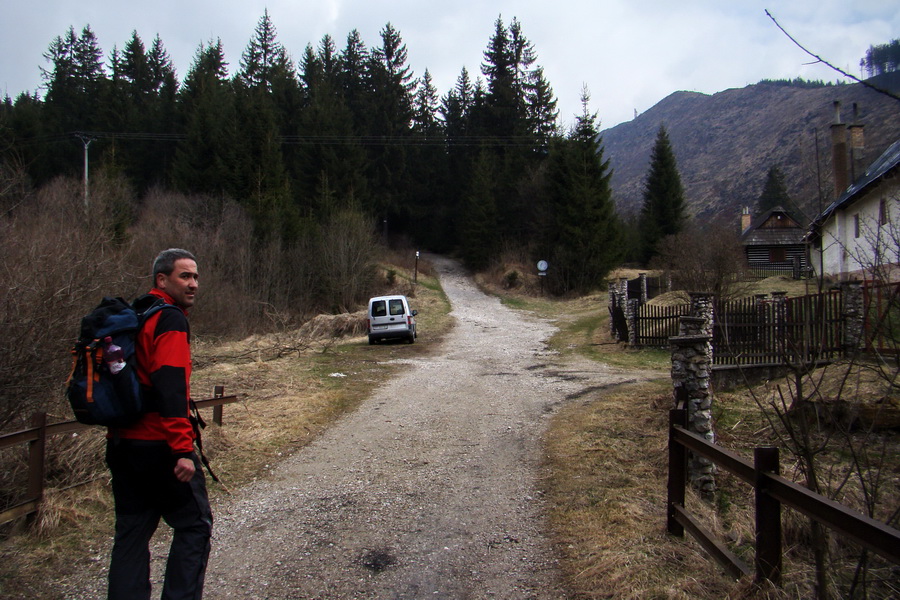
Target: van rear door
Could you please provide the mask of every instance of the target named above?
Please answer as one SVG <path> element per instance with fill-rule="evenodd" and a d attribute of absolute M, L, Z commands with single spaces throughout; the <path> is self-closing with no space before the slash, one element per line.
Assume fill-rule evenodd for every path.
<path fill-rule="evenodd" d="M 408 326 L 406 320 L 406 308 L 404 304 L 403 298 L 388 298 L 384 299 L 376 299 L 372 301 L 371 310 L 371 328 L 373 332 L 384 332 L 396 329 L 406 330 Z"/>

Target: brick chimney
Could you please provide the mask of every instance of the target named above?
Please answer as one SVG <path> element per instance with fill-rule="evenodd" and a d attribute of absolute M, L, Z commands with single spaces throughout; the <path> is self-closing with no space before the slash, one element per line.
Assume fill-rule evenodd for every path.
<path fill-rule="evenodd" d="M 834 101 L 835 115 L 835 120 L 831 127 L 832 149 L 832 160 L 834 179 L 834 196 L 836 200 L 849 186 L 847 130 L 846 125 L 841 122 L 841 105 L 840 101 Z"/>
<path fill-rule="evenodd" d="M 859 109 L 858 104 L 853 102 L 853 121 L 849 127 L 851 152 L 850 171 L 850 183 L 854 182 L 864 174 L 865 170 L 865 149 L 864 126 L 859 120 Z"/>
<path fill-rule="evenodd" d="M 741 217 L 741 232 L 742 234 L 748 230 L 750 226 L 752 221 L 749 207 L 743 207 Z"/>

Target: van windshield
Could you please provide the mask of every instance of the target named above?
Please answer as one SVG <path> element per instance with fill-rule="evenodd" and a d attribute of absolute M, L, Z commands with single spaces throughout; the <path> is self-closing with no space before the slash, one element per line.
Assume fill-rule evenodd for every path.
<path fill-rule="evenodd" d="M 390 316 L 399 316 L 404 314 L 403 302 L 399 299 L 393 299 L 389 301 Z"/>

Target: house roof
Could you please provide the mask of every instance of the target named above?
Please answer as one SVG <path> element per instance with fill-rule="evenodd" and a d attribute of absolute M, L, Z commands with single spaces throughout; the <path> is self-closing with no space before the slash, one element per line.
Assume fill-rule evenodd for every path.
<path fill-rule="evenodd" d="M 757 217 L 741 235 L 741 243 L 745 246 L 778 246 L 802 244 L 805 232 L 798 222 L 779 205 Z"/>
<path fill-rule="evenodd" d="M 811 230 L 816 230 L 835 212 L 852 204 L 864 194 L 866 190 L 900 165 L 900 140 L 893 143 L 882 155 L 871 164 L 863 176 L 858 179 L 836 200 L 827 207 L 812 223 Z"/>

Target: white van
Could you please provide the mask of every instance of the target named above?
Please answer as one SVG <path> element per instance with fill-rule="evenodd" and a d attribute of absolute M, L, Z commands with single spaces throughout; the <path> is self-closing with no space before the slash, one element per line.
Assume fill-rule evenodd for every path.
<path fill-rule="evenodd" d="M 403 339 L 412 344 L 417 337 L 415 317 L 419 311 L 410 309 L 409 302 L 406 296 L 400 295 L 374 297 L 369 300 L 367 317 L 368 329 L 368 340 L 370 345 L 386 339 Z"/>

